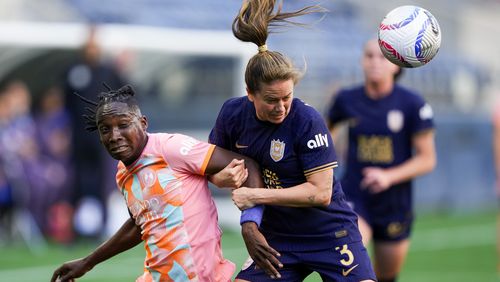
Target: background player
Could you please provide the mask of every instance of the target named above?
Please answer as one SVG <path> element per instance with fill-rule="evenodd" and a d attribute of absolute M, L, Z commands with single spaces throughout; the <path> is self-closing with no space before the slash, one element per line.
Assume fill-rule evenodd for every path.
<path fill-rule="evenodd" d="M 240 188 L 233 191 L 233 202 L 244 211 L 242 233 L 251 257 L 237 276 L 237 281 L 266 281 L 270 279 L 263 269 L 271 264 L 279 268 L 279 273 L 269 273 L 274 277 L 279 277 L 284 281 L 301 281 L 311 273 L 316 272 L 326 281 L 373 281 L 375 277 L 356 223 L 357 217 L 346 202 L 340 184 L 334 180 L 333 169 L 337 164 L 331 137 L 321 115 L 314 109 L 298 99 L 294 99 L 294 87 L 301 75 L 288 58 L 278 52 L 267 50 L 268 27 L 287 23 L 289 18 L 323 10 L 317 6 L 310 6 L 295 12 L 286 13 L 281 11 L 281 6 L 275 11 L 275 0 L 244 1 L 240 11 L 233 23 L 233 33 L 239 40 L 256 44 L 259 52 L 250 59 L 246 67 L 245 78 L 247 89 L 247 97 L 232 98 L 224 103 L 209 138 L 211 143 L 253 158 L 260 164 L 267 188 Z M 267 249 L 268 243 L 279 253 L 279 263 L 268 260 L 274 258 Z M 260 230 L 267 241 L 263 241 L 256 229 L 262 216 Z M 263 204 L 266 208 L 261 215 Z"/>
<path fill-rule="evenodd" d="M 375 271 L 380 282 L 395 281 L 401 269 L 409 248 L 409 238 L 414 217 L 412 205 L 412 179 L 431 171 L 436 166 L 432 109 L 421 97 L 395 83 L 395 79 L 401 71 L 399 67 L 389 62 L 382 54 L 376 40 L 369 40 L 364 47 L 362 62 L 365 78 L 364 85 L 340 91 L 336 97 L 328 113 L 328 120 L 334 136 L 338 130 L 337 125 L 344 121 L 348 124 L 348 149 L 345 175 L 342 182 L 347 198 L 352 204 L 359 217 L 359 225 L 365 246 L 374 238 L 374 261 Z"/>
<path fill-rule="evenodd" d="M 82 276 L 97 264 L 144 241 L 146 256 L 144 264 L 144 274 L 136 281 L 229 281 L 234 273 L 234 264 L 223 258 L 220 243 L 221 232 L 217 222 L 217 211 L 208 189 L 206 176 L 220 171 L 234 159 L 242 157 L 234 153 L 184 135 L 161 133 L 152 134 L 147 132 L 148 121 L 142 114 L 133 96 L 136 92 L 129 86 L 124 86 L 118 90 L 100 93 L 99 104 L 86 100 L 96 107 L 87 118 L 87 130 L 98 130 L 101 142 L 112 157 L 120 161 L 116 177 L 119 188 L 125 199 L 131 218 L 126 221 L 119 231 L 87 257 L 65 263 L 54 272 L 51 281 L 67 281 Z M 258 166 L 250 159 L 244 158 L 250 175 L 244 185 L 263 186 Z"/>
<path fill-rule="evenodd" d="M 93 99 L 101 90 L 103 80 L 111 87 L 116 89 L 125 84 L 126 79 L 110 60 L 105 60 L 103 50 L 98 40 L 98 26 L 88 26 L 88 35 L 79 51 L 79 55 L 63 74 L 64 79 L 63 86 L 66 104 L 71 124 L 71 158 L 73 162 L 74 188 L 70 189 L 72 201 L 76 208 L 75 224 L 74 225 L 78 235 L 97 238 L 103 234 L 103 223 L 108 222 L 109 216 L 106 212 L 106 201 L 111 192 L 115 190 L 114 173 L 115 161 L 111 159 L 99 143 L 98 139 L 85 131 L 84 121 L 81 117 L 85 112 L 85 105 L 72 93 L 77 92 L 82 96 L 88 99 Z M 94 212 L 99 212 L 100 216 L 93 224 L 88 226 L 84 220 L 78 220 L 78 214 L 83 214 L 86 206 L 94 202 L 98 204 L 98 209 L 93 205 Z"/>

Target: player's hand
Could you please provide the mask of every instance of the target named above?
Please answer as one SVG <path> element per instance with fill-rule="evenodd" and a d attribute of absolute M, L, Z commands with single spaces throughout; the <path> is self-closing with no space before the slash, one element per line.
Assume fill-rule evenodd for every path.
<path fill-rule="evenodd" d="M 271 247 L 268 244 L 265 238 L 262 234 L 258 229 L 257 225 L 253 222 L 247 222 L 242 224 L 242 236 L 244 240 L 248 253 L 255 263 L 257 267 L 261 269 L 268 275 L 272 278 L 281 278 L 281 276 L 277 269 L 284 267 L 277 257 L 281 257 L 279 253 Z"/>
<path fill-rule="evenodd" d="M 87 265 L 85 260 L 83 258 L 64 263 L 64 264 L 54 271 L 53 276 L 52 274 L 51 282 L 73 282 L 74 278 L 78 278 L 82 276 L 92 268 Z"/>
<path fill-rule="evenodd" d="M 234 189 L 232 192 L 232 199 L 235 205 L 241 210 L 245 210 L 251 208 L 255 206 L 255 204 L 252 200 L 253 192 L 257 189 L 253 188 L 241 187 L 242 188 Z"/>
<path fill-rule="evenodd" d="M 372 193 L 379 193 L 386 190 L 391 186 L 391 182 L 388 173 L 384 169 L 376 167 L 367 167 L 362 171 L 363 177 L 361 183 L 361 187 L 368 190 Z"/>
<path fill-rule="evenodd" d="M 227 166 L 216 174 L 210 176 L 209 180 L 218 187 L 221 188 L 227 187 L 232 188 L 238 188 L 247 180 L 248 174 L 248 169 L 245 167 L 244 160 L 233 159 Z"/>

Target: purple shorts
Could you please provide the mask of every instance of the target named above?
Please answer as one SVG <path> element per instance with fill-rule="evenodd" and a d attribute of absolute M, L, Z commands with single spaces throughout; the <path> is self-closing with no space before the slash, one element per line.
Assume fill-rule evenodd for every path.
<path fill-rule="evenodd" d="M 344 244 L 329 249 L 310 251 L 280 251 L 281 257 L 278 259 L 284 264 L 283 268 L 278 270 L 281 275 L 281 279 L 271 279 L 262 269 L 256 269 L 254 262 L 249 259 L 237 276 L 238 279 L 243 279 L 249 281 L 302 281 L 313 272 L 317 272 L 321 277 L 323 281 L 334 281 L 357 282 L 362 280 L 371 279 L 376 281 L 375 275 L 366 249 L 360 241 L 352 243 Z"/>

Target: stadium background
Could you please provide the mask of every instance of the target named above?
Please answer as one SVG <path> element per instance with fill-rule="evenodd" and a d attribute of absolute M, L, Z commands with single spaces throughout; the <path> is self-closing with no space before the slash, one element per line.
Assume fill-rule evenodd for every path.
<path fill-rule="evenodd" d="M 414 242 L 402 281 L 495 281 L 495 213 L 494 174 L 492 154 L 491 116 L 500 94 L 500 56 L 497 49 L 500 26 L 500 1 L 492 0 L 391 1 L 327 0 L 320 3 L 330 11 L 324 17 L 312 15 L 304 18 L 304 22 L 315 23 L 309 28 L 291 28 L 270 37 L 268 48 L 286 53 L 300 66 L 307 66 L 307 74 L 296 89 L 296 95 L 323 112 L 335 90 L 361 81 L 362 73 L 359 64 L 362 42 L 375 36 L 378 24 L 385 14 L 394 7 L 405 4 L 419 5 L 429 10 L 438 18 L 443 34 L 441 50 L 432 62 L 422 68 L 406 70 L 401 83 L 422 93 L 434 108 L 437 133 L 438 166 L 434 172 L 418 180 L 415 191 L 418 219 Z M 230 32 L 230 25 L 241 1 L 148 0 L 138 1 L 104 0 L 0 0 L 0 86 L 15 78 L 26 81 L 35 103 L 45 88 L 57 82 L 61 72 L 70 62 L 85 39 L 88 23 L 100 24 L 98 39 L 105 52 L 105 59 L 116 63 L 137 89 L 144 112 L 151 118 L 151 130 L 188 133 L 205 140 L 222 102 L 229 97 L 244 94 L 242 72 L 247 59 L 256 51 L 254 47 L 238 42 Z M 0 281 L 46 281 L 51 269 L 64 260 L 83 254 L 94 242 L 69 249 L 50 243 L 28 231 L 28 237 L 21 235 L 11 248 L 11 242 L 2 242 L 0 253 Z M 221 223 L 227 231 L 229 243 L 237 263 L 244 259 L 243 246 L 236 233 L 238 213 L 227 200 L 227 193 L 213 190 L 219 209 Z M 142 258 L 141 250 L 136 250 L 114 264 L 140 265 Z M 313 1 L 285 0 L 285 9 L 298 8 Z M 117 206 L 112 212 L 116 222 L 123 218 L 124 210 Z M 112 281 L 112 276 L 89 276 L 88 281 Z M 136 271 L 127 274 L 127 281 L 132 280 L 141 268 L 135 267 Z M 123 273 L 115 267 L 108 271 L 102 267 L 101 273 Z M 110 221 L 105 236 L 115 227 Z"/>

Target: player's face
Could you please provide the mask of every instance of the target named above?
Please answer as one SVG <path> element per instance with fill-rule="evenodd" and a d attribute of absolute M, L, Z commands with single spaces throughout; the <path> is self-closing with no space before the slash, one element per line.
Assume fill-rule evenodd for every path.
<path fill-rule="evenodd" d="M 289 113 L 290 111 L 293 98 L 294 83 L 292 79 L 287 80 L 277 80 L 270 83 L 262 83 L 260 90 L 253 93 L 248 92 L 248 97 L 254 104 L 256 110 L 256 114 L 259 120 L 278 124 L 282 123 Z"/>
<path fill-rule="evenodd" d="M 121 161 L 126 165 L 132 164 L 140 155 L 147 142 L 147 135 L 146 131 L 147 125 L 147 119 L 143 116 L 139 116 L 134 112 L 131 111 L 126 103 L 118 102 L 112 102 L 101 107 L 97 114 L 97 124 L 101 142 L 109 153 L 113 158 Z"/>
<path fill-rule="evenodd" d="M 363 56 L 362 63 L 366 81 L 370 83 L 378 83 L 393 79 L 394 75 L 399 69 L 399 67 L 392 63 L 384 57 L 376 40 L 370 40 L 365 46 Z"/>

